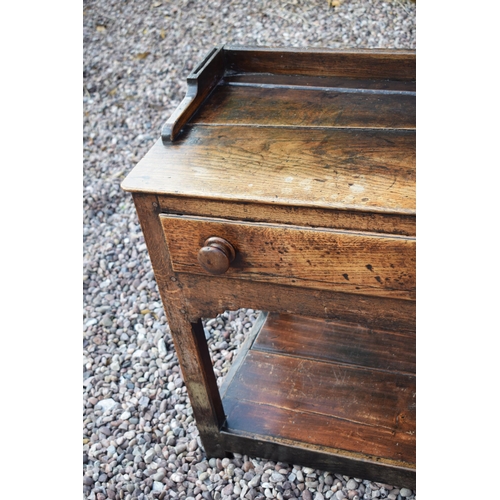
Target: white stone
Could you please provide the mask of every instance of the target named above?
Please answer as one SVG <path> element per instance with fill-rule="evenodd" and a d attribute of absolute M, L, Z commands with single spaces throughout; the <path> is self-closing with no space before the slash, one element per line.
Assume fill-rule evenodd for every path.
<path fill-rule="evenodd" d="M 96 408 L 100 408 L 105 412 L 110 410 L 114 408 L 119 404 L 116 402 L 111 398 L 107 398 L 100 401 L 96 404 Z"/>
<path fill-rule="evenodd" d="M 167 348 L 165 342 L 163 338 L 160 338 L 158 342 L 158 349 L 159 355 L 163 357 L 164 356 L 168 353 Z"/>
<path fill-rule="evenodd" d="M 155 491 L 164 491 L 162 490 L 166 487 L 165 486 L 162 482 L 156 481 L 154 481 L 152 486 L 152 490 Z"/>

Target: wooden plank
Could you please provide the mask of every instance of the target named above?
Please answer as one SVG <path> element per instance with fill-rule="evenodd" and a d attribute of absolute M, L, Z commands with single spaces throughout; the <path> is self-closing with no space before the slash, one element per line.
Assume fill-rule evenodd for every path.
<path fill-rule="evenodd" d="M 226 394 L 230 398 L 311 414 L 318 414 L 359 424 L 364 427 L 376 427 L 413 436 L 416 428 L 415 405 L 415 375 L 388 372 L 355 366 L 264 352 L 251 349 Z"/>
<path fill-rule="evenodd" d="M 414 301 L 389 299 L 384 297 L 366 296 L 321 290 L 305 289 L 270 283 L 229 279 L 225 277 L 177 273 L 176 278 L 181 285 L 190 320 L 194 321 L 199 317 L 209 317 L 227 310 L 236 310 L 242 307 L 307 316 L 315 316 L 326 319 L 358 323 L 369 328 L 411 333 L 415 332 L 416 310 Z"/>
<path fill-rule="evenodd" d="M 217 87 L 191 121 L 189 125 L 240 125 L 294 127 L 319 127 L 415 129 L 415 95 L 369 93 L 342 93 L 330 90 L 308 90 L 283 87 L 237 86 L 224 85 Z"/>
<path fill-rule="evenodd" d="M 344 450 L 334 450 L 309 443 L 303 444 L 294 439 L 276 439 L 271 436 L 252 434 L 241 431 L 230 431 L 222 429 L 221 438 L 224 448 L 229 452 L 240 453 L 243 449 L 248 456 L 261 457 L 280 462 L 300 465 L 343 474 L 353 477 L 363 478 L 378 482 L 382 482 L 399 487 L 416 488 L 416 472 L 413 464 L 402 466 L 390 461 L 377 457 L 362 455 L 358 453 L 349 453 Z"/>
<path fill-rule="evenodd" d="M 244 73 L 233 75 L 225 75 L 220 84 L 277 85 L 290 85 L 294 87 L 312 87 L 321 88 L 328 87 L 333 88 L 383 90 L 411 92 L 416 92 L 416 82 L 411 80 L 375 79 L 368 79 L 310 75 L 281 75 L 261 73 Z"/>
<path fill-rule="evenodd" d="M 368 213 L 386 213 L 412 215 L 416 214 L 415 191 L 415 132 L 407 130 L 285 129 L 269 127 L 194 127 L 179 140 L 165 147 L 159 140 L 121 185 L 125 190 L 140 192 L 146 191 L 162 195 L 173 195 L 239 202 L 247 202 L 357 211 Z"/>
<path fill-rule="evenodd" d="M 355 78 L 410 80 L 416 80 L 416 54 L 414 50 L 373 49 L 337 49 L 259 48 L 225 46 L 224 50 L 227 72 L 238 73 L 262 73 L 327 76 L 339 76 Z"/>
<path fill-rule="evenodd" d="M 269 315 L 252 348 L 264 352 L 286 355 L 327 362 L 334 362 L 414 375 L 416 371 L 415 335 L 369 329 L 359 325 L 342 322 L 334 322 L 300 316 L 274 313 Z"/>
<path fill-rule="evenodd" d="M 241 221 L 300 225 L 306 227 L 315 227 L 392 234 L 406 236 L 416 236 L 416 215 L 396 214 L 386 214 L 355 212 L 350 212 L 343 210 L 332 210 L 309 207 L 301 207 L 261 204 L 246 202 L 233 203 L 222 201 L 197 198 L 187 198 L 179 196 L 158 196 L 158 202 L 163 213 L 169 214 L 203 216 Z"/>
<path fill-rule="evenodd" d="M 415 299 L 415 277 L 416 241 L 412 238 L 304 228 L 293 226 L 262 224 L 179 216 L 170 216 L 161 214 L 160 219 L 169 248 L 174 271 L 206 275 L 211 275 L 198 263 L 198 253 L 208 238 L 215 236 L 226 240 L 236 249 L 236 257 L 225 274 L 229 278 L 269 282 L 308 288 L 407 299 Z"/>
<path fill-rule="evenodd" d="M 340 454 L 345 453 L 357 453 L 358 457 L 366 460 L 385 459 L 390 463 L 403 467 L 412 467 L 415 463 L 415 438 L 401 433 L 395 434 L 388 429 L 372 426 L 365 426 L 343 419 L 337 419 L 327 415 L 305 412 L 233 398 L 227 396 L 222 400 L 227 413 L 227 420 L 223 430 L 238 434 L 268 437 L 278 442 L 285 440 L 293 441 L 296 445 L 305 447 L 309 444 Z"/>

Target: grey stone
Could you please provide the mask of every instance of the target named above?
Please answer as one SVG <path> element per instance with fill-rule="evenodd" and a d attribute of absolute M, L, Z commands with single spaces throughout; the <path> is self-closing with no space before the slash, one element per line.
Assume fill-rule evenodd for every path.
<path fill-rule="evenodd" d="M 262 475 L 257 474 L 248 482 L 248 485 L 250 488 L 254 488 L 260 484 L 261 476 Z"/>
<path fill-rule="evenodd" d="M 84 476 L 83 479 L 83 484 L 88 486 L 92 486 L 94 485 L 94 481 L 92 477 L 88 476 Z"/>
<path fill-rule="evenodd" d="M 285 479 L 285 477 L 281 474 L 277 472 L 272 472 L 270 480 L 273 482 L 277 482 L 284 481 Z"/>
<path fill-rule="evenodd" d="M 164 470 L 160 470 L 155 474 L 152 476 L 151 476 L 153 480 L 158 482 L 159 481 L 161 482 L 165 476 L 165 474 Z"/>
<path fill-rule="evenodd" d="M 151 463 L 156 454 L 154 450 L 155 449 L 150 449 L 145 453 L 144 458 L 144 462 L 147 464 Z M 140 459 L 140 455 L 137 455 L 136 459 L 138 456 Z"/>
<path fill-rule="evenodd" d="M 347 483 L 346 487 L 347 487 L 348 490 L 353 490 L 357 489 L 359 485 L 358 484 L 354 479 L 350 479 Z"/>

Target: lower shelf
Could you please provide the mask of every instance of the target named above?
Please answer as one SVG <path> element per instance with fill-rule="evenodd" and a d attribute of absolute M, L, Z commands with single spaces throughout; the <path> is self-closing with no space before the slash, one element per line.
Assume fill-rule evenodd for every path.
<path fill-rule="evenodd" d="M 357 326 L 289 315 L 269 314 L 240 353 L 222 389 L 223 405 L 227 418 L 224 433 L 277 443 L 306 450 L 317 451 L 348 459 L 409 471 L 415 471 L 416 429 L 415 336 L 384 331 L 375 331 Z"/>

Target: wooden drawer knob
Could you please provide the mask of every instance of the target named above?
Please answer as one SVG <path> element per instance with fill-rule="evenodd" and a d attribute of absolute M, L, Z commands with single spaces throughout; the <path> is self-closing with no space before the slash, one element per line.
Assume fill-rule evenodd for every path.
<path fill-rule="evenodd" d="M 229 242 L 222 238 L 216 237 L 210 237 L 205 241 L 204 246 L 198 251 L 198 260 L 203 269 L 212 274 L 217 275 L 225 273 L 228 269 L 235 256 L 235 251 L 233 247 Z"/>

